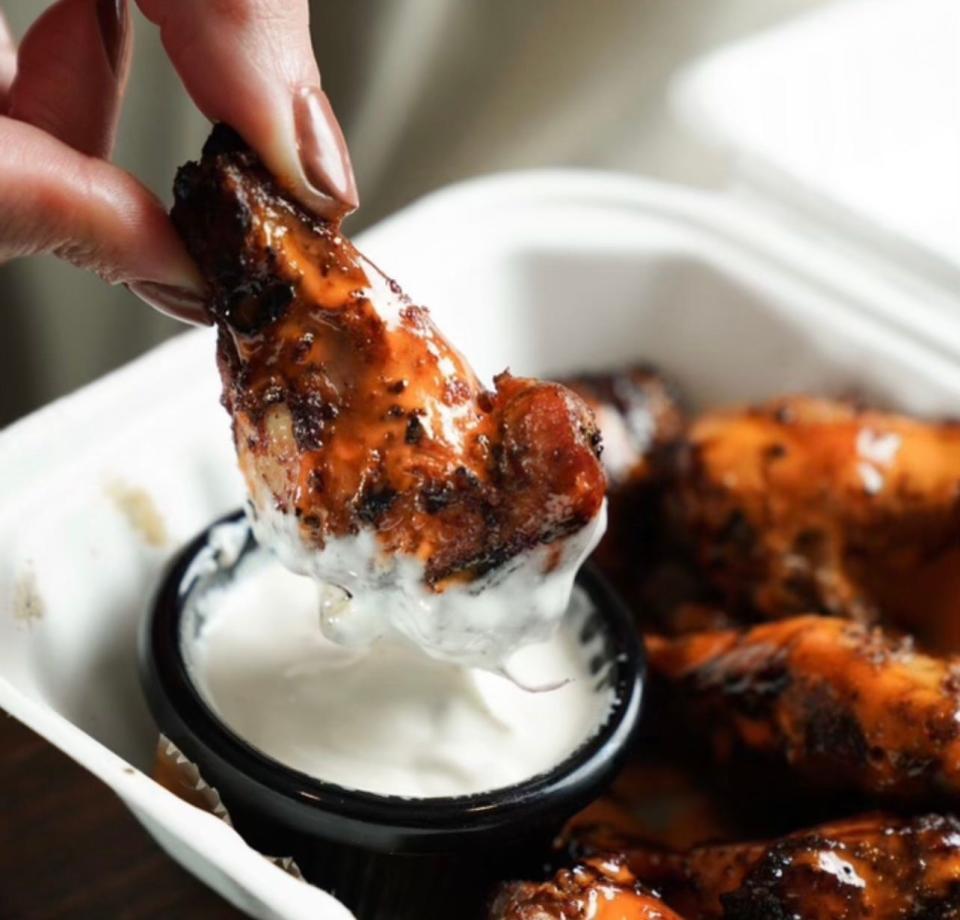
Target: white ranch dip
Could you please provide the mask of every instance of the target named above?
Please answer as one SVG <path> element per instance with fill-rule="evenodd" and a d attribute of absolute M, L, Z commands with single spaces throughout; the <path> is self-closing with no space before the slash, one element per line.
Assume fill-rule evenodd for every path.
<path fill-rule="evenodd" d="M 578 587 L 562 625 L 547 642 L 522 647 L 506 664 L 513 681 L 488 671 L 429 658 L 409 643 L 393 638 L 364 649 L 351 649 L 328 640 L 318 628 L 315 581 L 292 573 L 270 554 L 257 549 L 238 564 L 232 581 L 195 592 L 183 626 L 184 655 L 199 691 L 223 722 L 244 740 L 281 763 L 315 777 L 356 790 L 412 797 L 433 797 L 476 793 L 515 784 L 552 768 L 598 731 L 610 709 L 614 694 L 609 688 L 598 690 L 589 663 L 600 651 L 599 638 L 585 645 L 576 638 L 591 606 Z M 520 686 L 555 688 L 531 693 Z"/>

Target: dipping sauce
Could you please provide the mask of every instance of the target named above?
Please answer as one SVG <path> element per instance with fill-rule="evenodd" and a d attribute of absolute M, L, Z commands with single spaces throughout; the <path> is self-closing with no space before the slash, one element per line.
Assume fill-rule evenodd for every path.
<path fill-rule="evenodd" d="M 604 534 L 607 520 L 605 501 L 595 518 L 562 540 L 536 546 L 520 553 L 485 576 L 435 592 L 425 584 L 423 562 L 412 557 L 382 553 L 372 530 L 362 528 L 355 536 L 327 538 L 323 552 L 305 547 L 300 539 L 298 519 L 272 508 L 256 510 L 250 523 L 260 545 L 270 548 L 291 571 L 310 576 L 318 587 L 319 625 L 325 636 L 338 644 L 360 649 L 381 641 L 408 641 L 428 656 L 455 664 L 498 670 L 520 646 L 549 638 L 570 604 L 576 573 Z M 337 582 L 324 581 L 335 573 Z"/>
<path fill-rule="evenodd" d="M 433 659 L 402 639 L 384 640 L 364 650 L 350 649 L 324 638 L 318 623 L 316 582 L 292 573 L 264 549 L 254 549 L 241 559 L 227 579 L 223 573 L 193 588 L 181 638 L 184 656 L 198 690 L 222 721 L 240 737 L 277 761 L 319 779 L 357 790 L 411 797 L 453 796 L 482 792 L 521 782 L 556 766 L 598 731 L 610 710 L 614 694 L 600 674 L 591 674 L 591 661 L 603 656 L 601 635 L 581 642 L 584 624 L 592 612 L 588 596 L 577 587 L 563 623 L 549 641 L 523 647 L 506 664 L 512 680 L 498 674 Z"/>

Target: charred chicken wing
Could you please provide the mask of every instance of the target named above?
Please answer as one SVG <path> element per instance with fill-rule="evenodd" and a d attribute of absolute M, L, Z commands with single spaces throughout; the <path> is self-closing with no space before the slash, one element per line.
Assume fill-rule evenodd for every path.
<path fill-rule="evenodd" d="M 813 611 L 867 622 L 889 621 L 942 649 L 960 649 L 960 424 L 928 422 L 864 409 L 847 402 L 796 396 L 776 400 L 760 407 L 707 413 L 693 423 L 682 459 L 677 499 L 679 516 L 705 572 L 731 608 L 745 607 L 769 618 Z"/>
<path fill-rule="evenodd" d="M 553 880 L 544 883 L 516 882 L 503 886 L 492 907 L 489 920 L 683 920 L 654 894 L 639 885 L 618 857 L 591 858 L 572 869 L 561 869 Z"/>
<path fill-rule="evenodd" d="M 680 708 L 690 729 L 711 740 L 722 759 L 739 747 L 784 761 L 814 783 L 900 797 L 960 794 L 960 660 L 933 657 L 918 652 L 909 638 L 892 638 L 879 628 L 827 617 L 805 616 L 757 626 L 749 629 L 707 632 L 673 639 L 647 637 L 651 669 L 665 683 L 673 703 Z"/>
<path fill-rule="evenodd" d="M 641 847 L 625 851 L 626 864 L 639 879 L 656 888 L 667 903 L 689 920 L 923 920 L 957 920 L 960 916 L 960 820 L 937 815 L 905 819 L 881 815 L 869 815 L 817 827 L 763 843 L 721 844 L 699 847 L 685 853 L 671 853 Z"/>
<path fill-rule="evenodd" d="M 322 592 L 323 625 L 329 636 L 344 643 L 368 643 L 388 627 L 397 629 L 433 655 L 472 664 L 493 665 L 519 643 L 545 637 L 565 607 L 576 568 L 603 532 L 605 483 L 596 424 L 584 403 L 564 386 L 500 374 L 492 391 L 483 388 L 464 359 L 440 334 L 425 308 L 415 305 L 344 237 L 337 223 L 323 223 L 297 206 L 231 130 L 217 127 L 198 162 L 182 167 L 176 182 L 173 218 L 211 288 L 224 402 L 232 416 L 236 449 L 249 491 L 257 536 L 275 549 L 287 565 L 333 587 Z"/>

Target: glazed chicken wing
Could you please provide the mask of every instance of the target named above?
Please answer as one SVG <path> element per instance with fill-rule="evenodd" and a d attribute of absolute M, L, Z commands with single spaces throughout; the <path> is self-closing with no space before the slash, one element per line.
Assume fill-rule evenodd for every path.
<path fill-rule="evenodd" d="M 935 815 L 906 819 L 880 815 L 870 815 L 828 824 L 763 843 L 721 844 L 699 847 L 680 854 L 641 847 L 625 850 L 625 863 L 639 879 L 656 888 L 666 902 L 689 920 L 923 920 L 957 920 L 960 916 L 960 822 L 952 817 Z"/>
<path fill-rule="evenodd" d="M 491 666 L 520 642 L 544 638 L 564 608 L 576 568 L 603 532 L 605 483 L 596 425 L 585 404 L 564 386 L 500 374 L 494 391 L 485 390 L 461 355 L 441 336 L 425 308 L 415 305 L 350 244 L 336 223 L 323 223 L 305 212 L 282 190 L 235 134 L 222 126 L 215 129 L 200 162 L 186 165 L 177 176 L 173 219 L 211 287 L 225 405 L 231 414 L 239 462 L 248 486 L 258 538 L 273 547 L 288 566 L 337 587 L 323 596 L 324 629 L 338 642 L 368 642 L 390 624 L 434 656 Z"/>
<path fill-rule="evenodd" d="M 761 625 L 745 630 L 712 631 L 673 639 L 647 637 L 651 670 L 666 686 L 673 704 L 683 713 L 683 726 L 711 740 L 721 759 L 740 747 L 783 761 L 816 784 L 900 797 L 960 794 L 960 659 L 938 658 L 918 653 L 909 639 L 894 639 L 878 628 L 827 617 L 804 616 Z"/>
<path fill-rule="evenodd" d="M 490 913 L 490 920 L 683 920 L 654 894 L 639 885 L 620 859 L 615 857 L 590 859 L 571 869 L 561 869 L 553 880 L 544 883 L 516 882 L 504 885 L 496 898 Z"/>
<path fill-rule="evenodd" d="M 679 515 L 707 575 L 732 608 L 746 607 L 770 618 L 813 611 L 867 622 L 890 621 L 944 650 L 960 648 L 960 424 L 928 422 L 862 409 L 851 403 L 798 396 L 776 400 L 761 407 L 708 413 L 692 424 L 682 460 L 677 497 Z"/>
<path fill-rule="evenodd" d="M 960 916 L 960 821 L 951 816 L 930 815 L 906 819 L 877 813 L 826 824 L 767 841 L 703 845 L 684 851 L 662 849 L 605 831 L 597 840 L 589 829 L 579 842 L 583 852 L 597 854 L 582 858 L 575 868 L 562 870 L 547 883 L 519 882 L 504 886 L 495 902 L 490 920 L 648 920 L 684 917 L 688 920 L 958 920 Z M 613 857 L 602 851 L 613 841 L 621 850 Z"/>

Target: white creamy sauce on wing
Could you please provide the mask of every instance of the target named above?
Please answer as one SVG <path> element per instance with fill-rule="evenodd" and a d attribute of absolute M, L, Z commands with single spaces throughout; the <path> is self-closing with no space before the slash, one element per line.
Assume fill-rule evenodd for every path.
<path fill-rule="evenodd" d="M 211 566 L 200 563 L 193 574 L 210 583 L 194 589 L 184 620 L 181 642 L 193 680 L 208 704 L 234 732 L 275 760 L 315 777 L 353 789 L 411 797 L 462 795 L 494 789 L 526 780 L 555 766 L 597 732 L 612 707 L 613 693 L 591 670 L 590 661 L 602 656 L 602 637 L 581 641 L 581 628 L 592 611 L 588 597 L 577 587 L 561 626 L 544 642 L 525 646 L 505 663 L 513 681 L 491 672 L 426 657 L 414 645 L 395 636 L 358 649 L 333 642 L 317 629 L 316 583 L 287 569 L 270 554 L 259 548 L 240 561 L 231 580 L 210 580 Z M 532 692 L 521 687 L 555 688 Z"/>
<path fill-rule="evenodd" d="M 258 502 L 250 521 L 259 544 L 269 547 L 290 570 L 313 578 L 320 588 L 320 629 L 329 640 L 351 648 L 362 648 L 389 637 L 403 637 L 434 659 L 497 671 L 521 646 L 548 640 L 567 610 L 577 570 L 599 542 L 606 527 L 606 506 L 581 530 L 556 542 L 514 556 L 484 577 L 435 592 L 424 581 L 424 565 L 414 557 L 383 554 L 374 530 L 366 529 L 353 536 L 328 539 L 322 551 L 303 545 L 296 518 Z"/>

